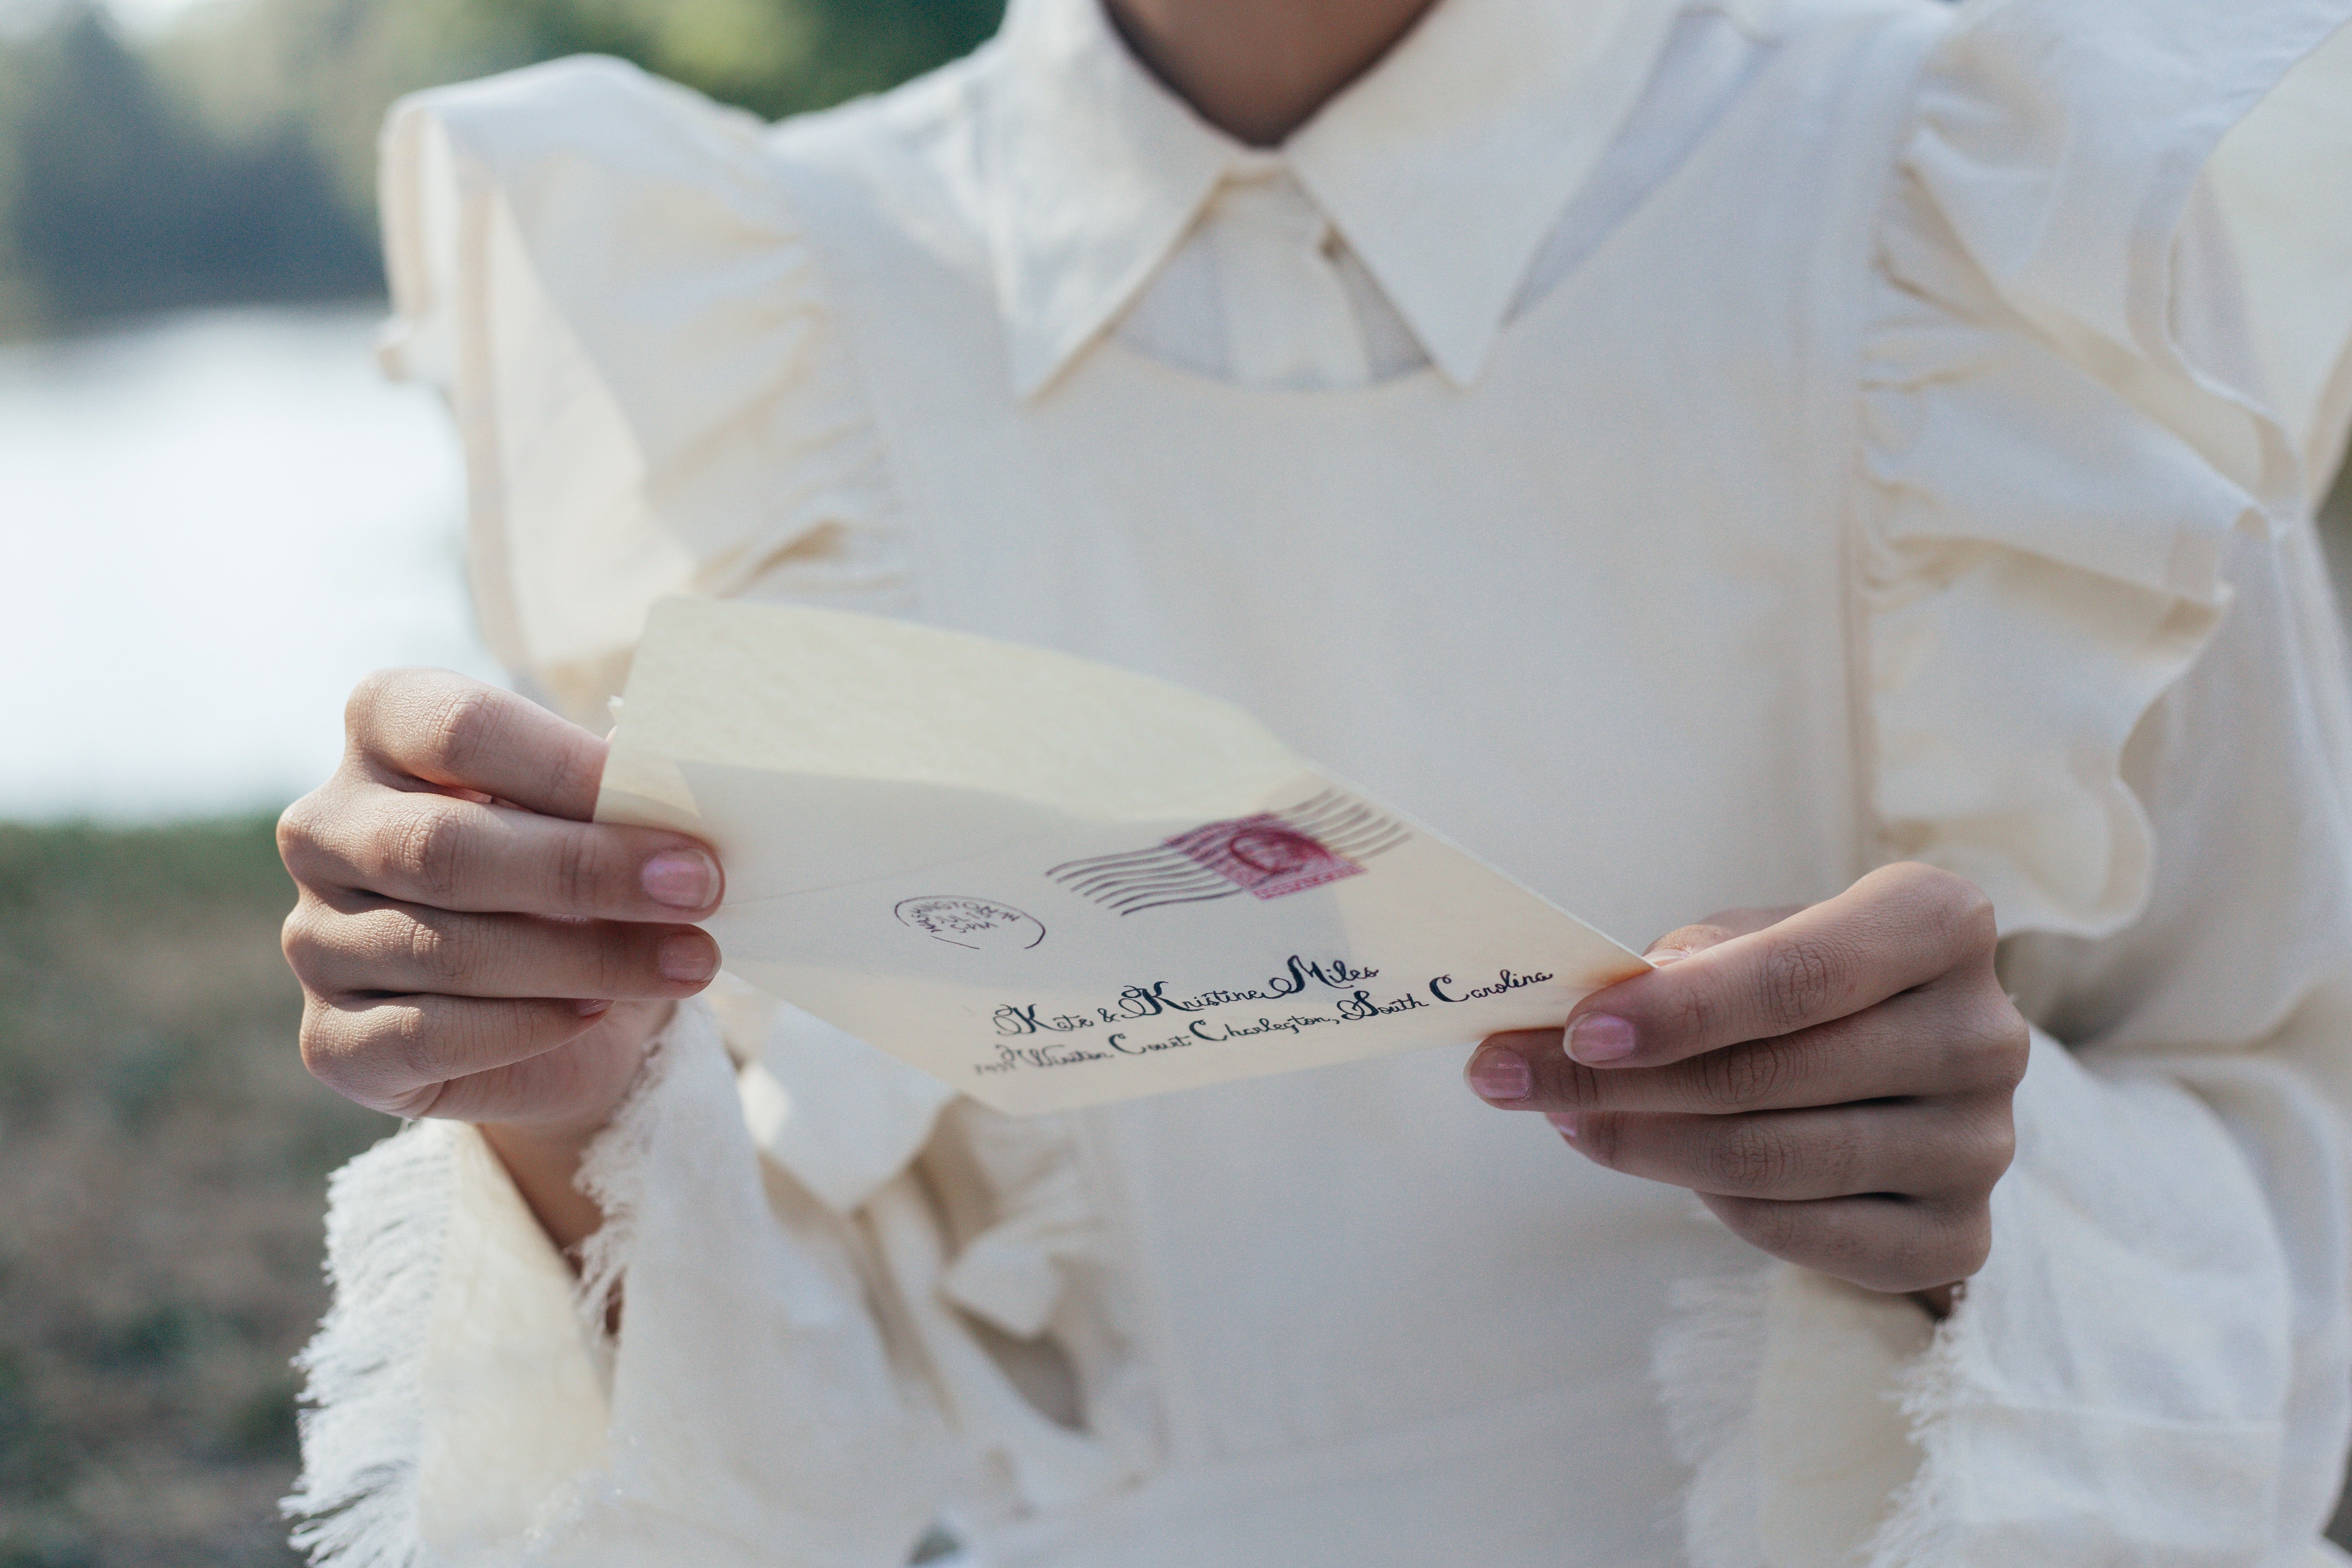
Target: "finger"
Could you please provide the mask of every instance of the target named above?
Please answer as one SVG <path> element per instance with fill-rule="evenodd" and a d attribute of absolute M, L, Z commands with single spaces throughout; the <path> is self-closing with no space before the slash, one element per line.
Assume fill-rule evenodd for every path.
<path fill-rule="evenodd" d="M 1727 910 L 1707 917 L 1705 921 L 1675 929 L 1654 942 L 1643 955 L 1654 963 L 1670 963 L 1744 934 L 1775 924 L 1806 907 L 1793 904 L 1776 907 Z"/>
<path fill-rule="evenodd" d="M 600 921 L 559 921 L 527 916 L 457 913 L 409 904 L 375 905 L 349 913 L 306 898 L 289 918 L 285 938 L 288 957 L 308 988 L 320 994 L 433 994 L 492 998 L 534 997 L 674 1000 L 699 991 L 717 972 L 721 959 L 715 940 L 693 926 Z"/>
<path fill-rule="evenodd" d="M 1963 879 L 1925 866 L 1903 865 L 1872 872 L 1841 895 L 1761 930 L 1739 936 L 1590 995 L 1570 1013 L 1567 1046 L 1570 1055 L 1590 1065 L 1615 1068 L 1661 1065 L 1747 1040 L 1783 1035 L 1843 1016 L 1973 961 L 1989 974 L 1995 932 L 1990 907 L 1981 891 Z"/>
<path fill-rule="evenodd" d="M 1501 1108 L 1544 1111 L 1608 1110 L 1716 1115 L 2011 1089 L 2023 1074 L 2028 1040 L 2022 1021 L 1996 985 L 1951 987 L 1937 984 L 1894 996 L 1859 1013 L 1790 1035 L 1742 1043 L 1655 1068 L 1594 1068 L 1566 1056 L 1560 1031 L 1520 1031 L 1491 1037 L 1472 1056 L 1465 1073 L 1475 1092 Z"/>
<path fill-rule="evenodd" d="M 594 1027 L 604 1005 L 557 1000 L 488 1000 L 415 995 L 352 1002 L 307 997 L 301 1037 L 302 1060 L 316 1078 L 346 1098 L 391 1115 L 425 1115 L 444 1082 L 527 1059 L 560 1047 Z M 599 1012 L 583 1014 L 583 1005 L 594 1005 Z"/>
<path fill-rule="evenodd" d="M 644 1042 L 656 1031 L 656 1024 L 646 1015 L 657 1014 L 666 1003 L 618 1004 L 587 1034 L 553 1049 L 519 1062 L 459 1078 L 441 1085 L 428 1110 L 416 1114 L 470 1122 L 502 1122 L 543 1126 L 583 1118 L 596 1125 L 623 1097 L 644 1058 Z"/>
<path fill-rule="evenodd" d="M 570 821 L 431 793 L 378 789 L 304 805 L 280 823 L 280 843 L 295 877 L 310 888 L 347 889 L 394 901 L 466 912 L 536 914 L 571 918 L 674 922 L 698 919 L 714 910 L 723 895 L 723 877 L 714 855 L 696 840 L 660 829 Z"/>
<path fill-rule="evenodd" d="M 1862 1195 L 1794 1204 L 1704 1194 L 1700 1200 L 1740 1238 L 1769 1255 L 1874 1291 L 1898 1295 L 1927 1290 L 1969 1279 L 1984 1266 L 1991 1241 L 1990 1217 L 1985 1205 Z"/>
<path fill-rule="evenodd" d="M 1582 1154 L 1611 1170 L 1713 1195 L 1797 1202 L 1863 1194 L 1954 1197 L 1986 1194 L 2006 1169 L 2013 1152 L 2013 1129 L 2002 1099 L 1984 1096 L 1722 1116 L 1582 1112 L 1555 1114 L 1553 1123 Z"/>
<path fill-rule="evenodd" d="M 604 741 L 516 694 L 446 670 L 405 669 L 378 672 L 363 679 L 346 706 L 346 730 L 352 752 L 384 771 L 441 787 L 468 789 L 509 801 L 543 815 L 586 822 L 593 815 L 607 749 Z"/>

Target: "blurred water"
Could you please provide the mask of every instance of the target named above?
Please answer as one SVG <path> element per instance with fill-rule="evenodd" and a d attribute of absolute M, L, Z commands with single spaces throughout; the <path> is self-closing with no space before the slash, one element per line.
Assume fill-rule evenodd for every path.
<path fill-rule="evenodd" d="M 8 695 L 0 731 L 0 817 L 133 821 L 281 805 L 331 772 L 339 752 L 341 700 L 361 674 L 386 664 L 439 664 L 492 677 L 495 668 L 472 630 L 459 560 L 462 479 L 457 440 L 434 394 L 383 380 L 369 353 L 377 310 L 345 307 L 205 310 L 62 342 L 0 347 L 0 670 Z"/>

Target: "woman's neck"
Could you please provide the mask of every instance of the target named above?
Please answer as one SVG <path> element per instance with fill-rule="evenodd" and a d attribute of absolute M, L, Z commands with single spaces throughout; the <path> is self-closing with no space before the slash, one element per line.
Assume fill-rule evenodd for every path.
<path fill-rule="evenodd" d="M 1251 146 L 1277 144 L 1381 58 L 1433 5 L 1436 0 L 1103 0 L 1111 19 L 1139 59 L 1209 121 Z"/>

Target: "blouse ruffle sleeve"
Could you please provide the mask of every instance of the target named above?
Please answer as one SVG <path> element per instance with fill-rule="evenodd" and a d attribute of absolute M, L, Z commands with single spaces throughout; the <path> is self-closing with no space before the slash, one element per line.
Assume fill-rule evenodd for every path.
<path fill-rule="evenodd" d="M 2275 1564 L 2342 1561 L 2321 1539 L 2352 1429 L 2352 766 L 2343 651 L 2310 514 L 2342 444 L 2351 275 L 2324 265 L 2352 241 L 2352 94 L 2321 90 L 2345 71 L 2352 0 L 1969 0 L 1928 54 L 1882 221 L 1861 365 L 1861 628 L 1882 857 L 1940 863 L 1989 891 L 2004 931 L 2003 974 L 2037 1029 L 2017 1105 L 2018 1156 L 1993 1197 L 1994 1249 L 1948 1321 L 1791 1268 L 1690 1287 L 1656 1364 L 1683 1452 L 1696 1468 L 1685 1534 L 1697 1568 L 1913 1568 L 2119 1562 Z"/>
<path fill-rule="evenodd" d="M 765 166 L 760 122 L 614 60 L 583 58 L 417 95 L 394 107 L 383 134 L 382 206 L 394 311 L 383 349 L 390 369 L 444 387 L 465 440 L 469 484 L 469 565 L 478 616 L 495 653 L 577 719 L 600 724 L 652 600 L 675 593 L 732 595 L 754 587 L 870 610 L 898 608 L 906 588 L 892 489 L 879 437 L 838 338 L 811 247 Z"/>
<path fill-rule="evenodd" d="M 794 1187 L 763 1179 L 718 1025 L 706 1005 L 684 1005 L 615 1122 L 591 1150 L 582 1180 L 607 1212 L 577 1286 L 477 1132 L 454 1123 L 418 1123 L 362 1156 L 336 1178 L 329 1249 L 337 1304 L 304 1359 L 310 1377 L 296 1542 L 337 1568 L 412 1568 L 545 1563 L 573 1568 L 638 1568 L 646 1563 L 898 1568 L 949 1491 L 943 1430 L 929 1390 L 898 1367 L 870 1305 L 866 1238 Z M 606 1307 L 617 1298 L 623 1328 L 605 1337 Z"/>
<path fill-rule="evenodd" d="M 425 1123 L 386 1142 L 337 1178 L 330 1223 L 337 1305 L 313 1347 L 298 1538 L 339 1568 L 543 1563 L 572 1568 L 674 1563 L 898 1568 L 929 1524 L 1077 1502 L 1122 1483 L 1149 1460 L 1155 1422 L 1104 1266 L 1102 1229 L 1066 1129 L 958 1116 L 940 1083 L 724 975 L 675 1026 L 581 1177 L 607 1213 L 579 1285 L 472 1130 Z M 394 108 L 383 141 L 384 220 L 396 310 L 384 349 L 391 368 L 445 389 L 467 450 L 476 602 L 497 652 L 579 721 L 599 723 L 654 598 L 680 591 L 902 610 L 910 593 L 887 460 L 811 251 L 775 180 L 758 123 L 616 62 L 588 58 L 419 95 Z M 1077 1407 L 1049 1418 L 1004 1363 L 1014 1356 L 1076 1371 Z M 916 1166 L 960 1161 L 951 1205 Z"/>
<path fill-rule="evenodd" d="M 2341 363 L 2352 336 L 2346 300 L 2305 320 L 2285 319 L 2259 289 L 2293 247 L 2268 230 L 2253 251 L 2272 259 L 2250 277 L 2230 220 L 2239 183 L 2258 171 L 2304 195 L 2305 229 L 2352 244 L 2352 218 L 2326 193 L 2352 188 L 2342 129 L 2352 122 L 2352 95 L 2337 100 L 2335 144 L 2276 150 L 2279 164 L 2213 158 L 2231 133 L 2352 11 L 2338 0 L 2238 6 L 2018 2 L 1967 5 L 1929 66 L 1883 232 L 1878 313 L 1865 349 L 1864 435 L 1872 496 L 1865 594 L 1878 817 L 1890 858 L 1922 858 L 1969 876 L 1992 896 L 2004 930 L 2108 935 L 2136 917 L 2148 896 L 2153 848 L 2144 810 L 2119 781 L 2124 749 L 2142 716 L 2197 657 L 2229 600 L 2220 564 L 2232 534 L 2264 534 L 2310 510 L 2335 441 L 2306 445 L 2316 413 L 2306 387 L 2282 406 L 2264 384 L 2263 342 L 2295 343 L 2303 360 Z M 2311 65 L 2334 70 L 2341 40 Z"/>

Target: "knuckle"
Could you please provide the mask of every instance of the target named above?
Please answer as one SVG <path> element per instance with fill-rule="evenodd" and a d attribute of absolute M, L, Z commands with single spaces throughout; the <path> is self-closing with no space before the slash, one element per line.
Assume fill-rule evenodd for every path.
<path fill-rule="evenodd" d="M 298 1039 L 302 1063 L 313 1079 L 342 1098 L 362 1104 L 370 1104 L 369 1090 L 378 1075 L 368 1059 L 366 1033 L 351 1014 L 314 998 L 307 1004 Z"/>
<path fill-rule="evenodd" d="M 1670 1038 L 1694 1042 L 1714 1039 L 1725 1018 L 1725 1007 L 1710 987 L 1703 985 L 1682 985 L 1673 988 L 1672 998 L 1664 1010 L 1661 1020 Z"/>
<path fill-rule="evenodd" d="M 1702 1172 L 1719 1190 L 1749 1196 L 1769 1193 L 1785 1184 L 1796 1160 L 1787 1140 L 1777 1131 L 1750 1121 L 1736 1121 L 1719 1129 L 1702 1144 Z"/>
<path fill-rule="evenodd" d="M 466 847 L 463 820 L 436 797 L 423 795 L 404 820 L 392 829 L 387 857 L 394 870 L 422 896 L 425 902 L 436 903 L 452 897 L 462 884 Z"/>
<path fill-rule="evenodd" d="M 377 1097 L 370 1102 L 370 1107 L 384 1114 L 408 1120 L 420 1120 L 433 1116 L 437 1107 L 449 1091 L 452 1080 L 440 1080 L 421 1084 L 402 1092 Z"/>
<path fill-rule="evenodd" d="M 2006 1113 L 1987 1113 L 1973 1120 L 1966 1142 L 1963 1163 L 1970 1191 L 1987 1194 L 2009 1169 L 2016 1154 L 2016 1135 L 2013 1119 Z"/>
<path fill-rule="evenodd" d="M 652 947 L 664 934 L 662 928 L 641 928 L 608 922 L 598 922 L 561 931 L 553 956 L 567 977 L 564 984 L 592 995 L 611 997 L 634 995 L 656 970 Z"/>
<path fill-rule="evenodd" d="M 1945 1093 L 1967 1092 L 1978 1087 L 1987 1075 L 1981 1043 L 1961 1029 L 1927 1028 L 1904 1036 L 1903 1047 L 1916 1066 L 1913 1079 L 1922 1092 Z"/>
<path fill-rule="evenodd" d="M 280 815 L 276 825 L 275 842 L 282 858 L 291 867 L 299 856 L 315 846 L 319 837 L 316 820 L 318 791 L 314 791 L 291 803 Z"/>
<path fill-rule="evenodd" d="M 1872 1288 L 1892 1292 L 1927 1289 L 1964 1280 L 1979 1272 L 1989 1259 L 1991 1243 L 1991 1220 L 1985 1205 L 1978 1205 L 1962 1209 L 1924 1208 L 1911 1214 L 1891 1240 L 1865 1250 L 1856 1258 L 1852 1278 Z"/>
<path fill-rule="evenodd" d="M 1624 1131 L 1622 1115 L 1618 1113 L 1595 1112 L 1580 1116 L 1578 1125 L 1578 1144 L 1587 1157 L 1604 1168 L 1616 1169 L 1622 1161 Z"/>
<path fill-rule="evenodd" d="M 315 904 L 307 897 L 300 897 L 283 921 L 280 930 L 281 950 L 290 968 L 307 987 L 328 947 L 325 921 Z"/>
<path fill-rule="evenodd" d="M 413 1069 L 419 1013 L 415 1008 L 378 1006 L 355 1015 L 315 1000 L 308 1003 L 298 1039 L 304 1067 L 316 1080 L 339 1096 L 373 1110 L 405 1118 L 419 1115 L 439 1096 L 443 1084 L 439 1077 Z"/>
<path fill-rule="evenodd" d="M 1802 1247 L 1811 1226 L 1807 1212 L 1791 1204 L 1756 1199 L 1737 1200 L 1727 1210 L 1718 1209 L 1735 1233 L 1753 1247 L 1776 1257 L 1787 1257 Z"/>
<path fill-rule="evenodd" d="M 1810 1266 L 1869 1289 L 1892 1293 L 1927 1288 L 1948 1280 L 1938 1256 L 1944 1252 L 1945 1228 L 1914 1205 L 1879 1200 L 1862 1200 L 1828 1210 L 1809 1239 Z"/>
<path fill-rule="evenodd" d="M 396 1005 L 378 1009 L 387 1016 L 373 1044 L 374 1053 L 394 1079 L 411 1086 L 437 1082 L 448 1075 L 444 1071 L 441 1032 L 425 1008 Z"/>
<path fill-rule="evenodd" d="M 1951 1277 L 1946 1265 L 1940 1262 L 1941 1251 L 1906 1240 L 1872 1244 L 1858 1237 L 1838 1232 L 1831 1248 L 1818 1268 L 1876 1292 L 1891 1295 L 1906 1294 L 1944 1283 Z"/>
<path fill-rule="evenodd" d="M 1874 1184 L 1926 1202 L 1974 1201 L 1987 1196 L 2012 1163 L 2016 1145 L 2014 1125 L 2005 1100 L 1990 1094 L 1977 1093 L 1921 1102 L 1915 1110 L 1896 1112 L 1900 1120 L 1881 1124 L 1867 1151 L 1856 1148 L 1855 1169 L 1871 1173 Z"/>
<path fill-rule="evenodd" d="M 2024 1019 L 2003 997 L 2000 1020 L 1988 1055 L 1992 1058 L 1996 1085 L 2004 1092 L 2015 1091 L 2028 1071 L 2031 1051 L 2031 1031 Z"/>
<path fill-rule="evenodd" d="M 363 749 L 370 744 L 377 728 L 377 716 L 397 688 L 398 679 L 395 671 L 380 669 L 364 675 L 354 686 L 345 704 L 344 723 L 347 739 L 355 749 Z"/>
<path fill-rule="evenodd" d="M 1990 955 L 1997 940 L 1997 915 L 1990 896 L 1973 881 L 1947 871 L 1942 876 L 1942 896 L 1948 920 L 1958 934 L 1972 947 Z"/>
<path fill-rule="evenodd" d="M 1845 959 L 1835 944 L 1816 935 L 1800 935 L 1774 943 L 1765 953 L 1758 974 L 1759 1000 L 1765 1016 L 1786 1027 L 1793 1027 L 1819 1014 L 1837 994 Z"/>
<path fill-rule="evenodd" d="M 1781 1090 L 1789 1077 L 1791 1065 L 1788 1054 L 1771 1043 L 1760 1042 L 1713 1051 L 1695 1059 L 1696 1089 L 1701 1103 L 1717 1111 L 1736 1110 L 1769 1102 Z"/>
<path fill-rule="evenodd" d="M 1990 952 L 1996 934 L 1996 918 L 1991 900 L 1976 882 L 1946 868 L 1913 862 L 1903 866 L 1910 895 L 1917 900 L 1923 911 L 1952 937 L 1956 944 Z"/>
<path fill-rule="evenodd" d="M 303 1018 L 298 1033 L 298 1047 L 304 1068 L 318 1081 L 340 1092 L 341 1059 L 334 1032 L 323 1018 L 316 1002 L 306 1005 Z"/>
<path fill-rule="evenodd" d="M 1963 1005 L 1949 1034 L 1948 1049 L 1956 1059 L 1954 1079 L 1961 1084 L 2006 1093 L 2014 1089 L 2025 1075 L 2030 1057 L 2031 1029 L 2010 999 L 1996 987 L 1985 987 L 1974 1000 Z"/>
<path fill-rule="evenodd" d="M 1596 1110 L 1605 1107 L 1610 1087 L 1605 1075 L 1567 1056 L 1564 1049 L 1545 1052 L 1540 1058 L 1550 1070 L 1549 1089 L 1562 1110 Z"/>
<path fill-rule="evenodd" d="M 1952 1226 L 1948 1239 L 1948 1278 L 1932 1282 L 1937 1284 L 1970 1278 L 1979 1272 L 1989 1260 L 1993 1237 L 1990 1215 L 1988 1209 L 1979 1205 Z"/>
<path fill-rule="evenodd" d="M 469 683 L 448 691 L 439 699 L 429 727 L 431 755 L 454 777 L 463 781 L 476 776 L 482 760 L 498 746 L 504 725 L 503 706 L 493 689 Z"/>
<path fill-rule="evenodd" d="M 594 801 L 603 777 L 604 752 L 600 748 L 589 749 L 554 745 L 538 756 L 539 763 L 547 769 L 551 795 L 558 800 Z"/>
<path fill-rule="evenodd" d="M 2027 1063 L 2029 1031 L 2006 997 L 1996 993 L 1936 1008 L 1907 1038 L 1906 1047 L 1919 1058 L 1920 1082 L 1946 1094 L 2010 1093 L 2021 1079 Z"/>
<path fill-rule="evenodd" d="M 404 916 L 404 943 L 405 962 L 416 977 L 433 987 L 452 987 L 465 979 L 470 967 L 463 941 L 457 935 L 436 921 Z"/>
<path fill-rule="evenodd" d="M 584 910 L 600 905 L 609 867 L 597 834 L 586 831 L 564 833 L 558 840 L 551 868 L 556 895 L 569 907 Z"/>
<path fill-rule="evenodd" d="M 1895 1215 L 1892 1226 L 1858 1223 L 1839 1227 L 1830 1270 L 1873 1289 L 1895 1293 L 1931 1289 L 1969 1277 L 1981 1268 L 1990 1252 L 1990 1216 L 1980 1205 L 1960 1212 L 1922 1205 L 1908 1205 Z"/>
<path fill-rule="evenodd" d="M 298 885 L 306 886 L 324 881 L 338 860 L 331 847 L 331 824 L 334 815 L 330 797 L 332 783 L 299 798 L 281 814 L 275 827 L 275 842 L 282 863 Z"/>

